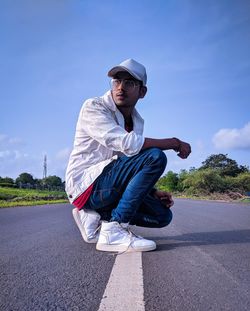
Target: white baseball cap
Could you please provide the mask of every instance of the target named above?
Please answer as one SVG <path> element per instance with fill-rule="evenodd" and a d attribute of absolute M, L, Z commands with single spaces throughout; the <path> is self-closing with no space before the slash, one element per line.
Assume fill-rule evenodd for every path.
<path fill-rule="evenodd" d="M 127 59 L 111 69 L 108 73 L 109 78 L 110 77 L 114 77 L 117 73 L 122 71 L 126 71 L 135 78 L 143 83 L 143 86 L 145 86 L 147 82 L 147 76 L 145 67 L 141 64 L 132 59 Z"/>

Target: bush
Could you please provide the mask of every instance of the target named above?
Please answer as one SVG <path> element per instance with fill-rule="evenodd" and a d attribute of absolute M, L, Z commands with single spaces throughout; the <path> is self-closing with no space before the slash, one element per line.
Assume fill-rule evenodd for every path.
<path fill-rule="evenodd" d="M 16 187 L 16 185 L 12 183 L 2 182 L 1 184 L 0 182 L 0 187 Z"/>
<path fill-rule="evenodd" d="M 160 189 L 167 191 L 176 191 L 177 189 L 179 179 L 177 174 L 171 171 L 170 171 L 158 181 L 157 186 Z"/>
<path fill-rule="evenodd" d="M 181 192 L 184 191 L 185 187 L 183 183 L 184 181 L 187 177 L 189 173 L 189 172 L 185 170 L 181 170 L 180 175 L 179 173 L 179 178 L 177 188 L 177 190 Z"/>
<path fill-rule="evenodd" d="M 221 177 L 217 171 L 210 169 L 203 169 L 205 170 L 194 171 L 187 174 L 185 178 L 182 182 L 182 185 L 185 191 L 186 191 L 190 194 L 207 193 L 219 192 L 223 192 L 226 188 L 225 182 L 223 178 Z"/>
<path fill-rule="evenodd" d="M 245 172 L 247 173 L 242 173 L 235 177 L 227 177 L 225 180 L 227 186 L 227 190 L 228 189 L 232 191 L 240 192 L 241 194 L 245 194 L 245 193 L 250 191 L 250 172 Z"/>

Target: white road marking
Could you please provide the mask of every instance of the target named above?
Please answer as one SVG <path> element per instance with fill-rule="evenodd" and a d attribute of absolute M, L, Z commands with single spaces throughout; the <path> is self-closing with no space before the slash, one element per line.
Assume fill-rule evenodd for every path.
<path fill-rule="evenodd" d="M 129 310 L 138 311 L 145 311 L 144 296 L 143 281 L 142 258 L 142 252 L 134 252 L 132 253 L 125 253 L 117 256 L 106 288 L 98 311 L 124 311 L 122 310 L 131 311 Z"/>

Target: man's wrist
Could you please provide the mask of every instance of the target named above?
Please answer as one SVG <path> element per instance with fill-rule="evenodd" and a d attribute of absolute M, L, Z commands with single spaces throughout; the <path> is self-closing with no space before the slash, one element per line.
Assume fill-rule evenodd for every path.
<path fill-rule="evenodd" d="M 157 189 L 154 187 L 153 187 L 150 192 L 151 195 L 154 195 L 156 193 Z"/>
<path fill-rule="evenodd" d="M 177 152 L 180 150 L 181 142 L 178 138 L 174 137 L 172 138 L 174 142 L 174 145 L 173 150 L 175 150 Z"/>

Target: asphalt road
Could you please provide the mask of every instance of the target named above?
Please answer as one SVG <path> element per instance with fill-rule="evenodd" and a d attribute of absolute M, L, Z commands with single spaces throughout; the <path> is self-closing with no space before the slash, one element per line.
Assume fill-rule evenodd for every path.
<path fill-rule="evenodd" d="M 250 310 L 250 204 L 230 204 L 200 201 L 182 200 L 177 200 L 173 208 L 174 216 L 172 224 L 168 228 L 156 229 L 136 228 L 135 232 L 157 241 L 158 247 L 156 251 L 142 254 L 145 310 L 176 310 L 180 311 L 191 310 Z M 70 204 L 42 206 L 8 208 L 0 210 L 0 310 L 98 310 L 100 303 L 111 273 L 116 257 L 110 254 L 96 251 L 94 245 L 84 243 L 73 221 Z"/>

